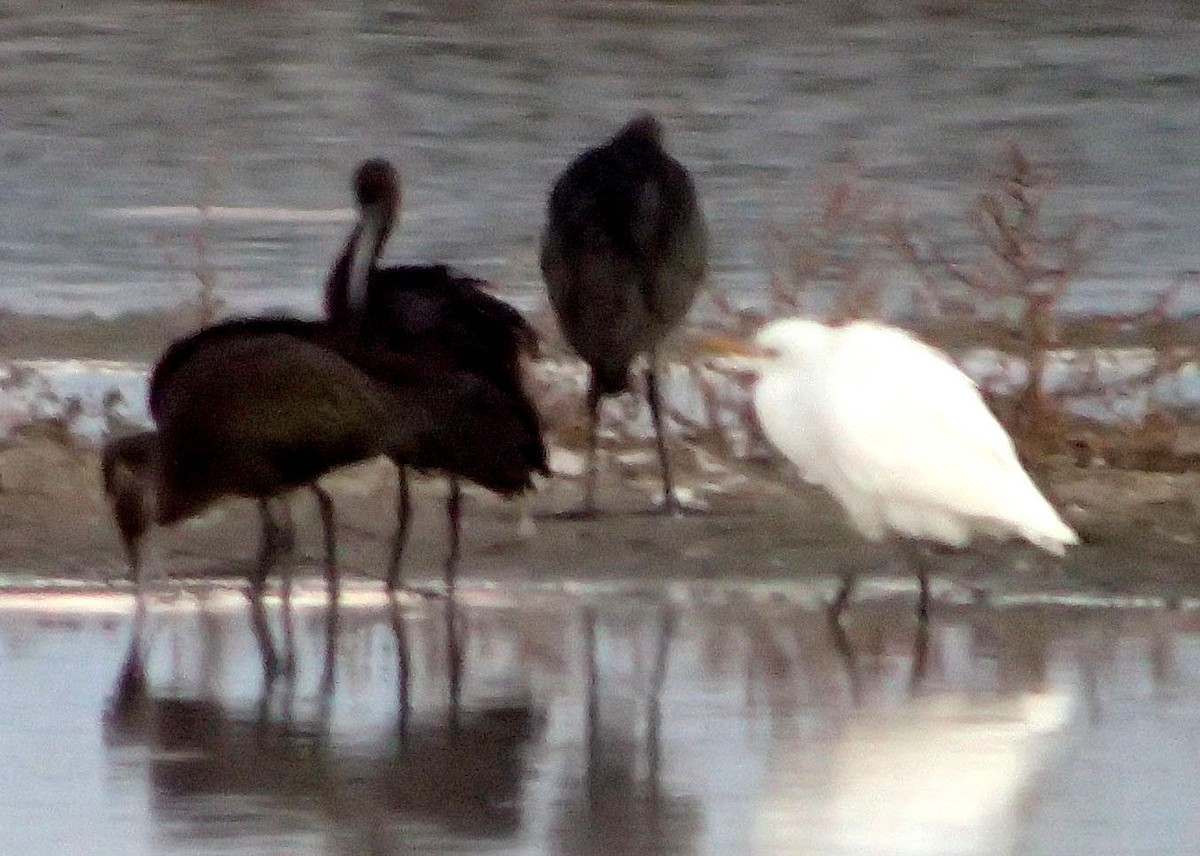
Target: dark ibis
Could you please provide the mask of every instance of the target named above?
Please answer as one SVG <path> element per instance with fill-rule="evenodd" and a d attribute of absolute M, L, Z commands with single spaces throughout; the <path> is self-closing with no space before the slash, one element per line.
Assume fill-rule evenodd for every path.
<path fill-rule="evenodd" d="M 538 339 L 534 330 L 516 309 L 484 290 L 484 281 L 464 276 L 443 264 L 379 266 L 377 262 L 397 216 L 401 183 L 389 161 L 374 158 L 358 165 L 352 182 L 360 217 L 326 280 L 325 297 L 326 316 L 333 328 L 356 338 L 367 347 L 413 358 L 433 370 L 473 373 L 504 395 L 520 421 L 520 433 L 529 440 L 521 460 L 531 473 L 549 474 L 538 413 L 522 384 L 522 361 L 538 354 Z M 398 530 L 388 568 L 387 585 L 391 591 L 398 585 L 402 554 L 412 506 L 406 469 L 400 467 L 397 497 Z M 447 510 L 451 543 L 448 565 L 456 560 L 460 535 L 461 477 L 489 486 L 464 471 L 445 466 L 436 468 L 450 477 Z"/>
<path fill-rule="evenodd" d="M 104 452 L 105 484 L 135 576 L 141 539 L 151 524 L 169 525 L 195 515 L 222 497 L 239 496 L 258 499 L 263 527 L 262 547 L 251 580 L 251 598 L 257 609 L 268 572 L 288 545 L 291 536 L 272 509 L 286 492 L 305 486 L 318 498 L 325 535 L 325 572 L 332 602 L 337 597 L 336 540 L 332 501 L 316 480 L 333 469 L 384 454 L 401 466 L 455 471 L 499 493 L 517 493 L 530 486 L 528 460 L 541 449 L 540 435 L 529 433 L 506 395 L 482 378 L 467 372 L 442 371 L 412 359 L 354 345 L 322 322 L 280 318 L 227 320 L 176 342 L 159 358 L 150 379 L 150 411 L 158 429 L 110 441 Z M 278 667 L 264 632 L 259 633 L 269 674 Z M 453 587 L 453 565 L 447 564 L 447 587 Z"/>
<path fill-rule="evenodd" d="M 663 149 L 661 124 L 648 113 L 633 119 L 608 141 L 579 155 L 557 179 L 549 199 L 546 224 L 541 241 L 540 264 L 550 302 L 567 342 L 589 366 L 588 413 L 588 471 L 581 517 L 596 513 L 598 407 L 602 398 L 629 390 L 629 370 L 636 357 L 647 355 L 646 386 L 662 474 L 665 512 L 681 510 L 674 491 L 664 427 L 663 406 L 657 374 L 658 348 L 666 336 L 684 320 L 700 289 L 706 272 L 707 230 L 693 182 L 686 168 Z"/>

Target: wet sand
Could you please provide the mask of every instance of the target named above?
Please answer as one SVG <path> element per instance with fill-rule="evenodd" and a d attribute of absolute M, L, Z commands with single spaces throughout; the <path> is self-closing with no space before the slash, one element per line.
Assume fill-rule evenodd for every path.
<path fill-rule="evenodd" d="M 600 492 L 605 515 L 594 521 L 555 520 L 554 513 L 575 507 L 580 495 L 578 481 L 563 475 L 545 482 L 529 503 L 536 531 L 531 537 L 522 532 L 520 506 L 480 490 L 467 490 L 461 572 L 463 580 L 522 583 L 567 579 L 630 580 L 649 582 L 742 579 L 827 579 L 831 590 L 838 575 L 850 569 L 869 575 L 905 575 L 889 547 L 865 543 L 845 526 L 840 510 L 820 491 L 788 480 L 771 466 L 745 466 L 716 473 L 682 472 L 683 484 L 709 511 L 670 519 L 654 512 L 655 468 L 627 468 L 607 457 Z M 1042 485 L 1086 541 L 1059 564 L 1029 547 L 982 544 L 969 554 L 940 556 L 938 570 L 962 585 L 1021 589 L 1076 588 L 1176 597 L 1200 594 L 1194 555 L 1197 533 L 1194 498 L 1200 495 L 1200 475 L 1152 473 L 1060 466 L 1041 477 Z M 124 559 L 101 487 L 96 451 L 36 435 L 14 437 L 0 453 L 0 565 L 9 575 L 102 581 L 125 576 Z M 173 578 L 240 576 L 257 550 L 257 515 L 248 501 L 230 499 L 195 520 L 155 533 L 151 540 L 156 573 Z M 380 579 L 395 519 L 395 470 L 382 459 L 335 473 L 325 481 L 335 499 L 339 525 L 339 561 L 345 576 Z M 446 545 L 443 480 L 419 479 L 415 499 L 416 517 L 405 562 L 405 578 L 417 584 L 440 580 Z M 319 530 L 314 503 L 301 491 L 290 503 L 298 529 L 297 561 L 301 574 L 319 574 Z"/>

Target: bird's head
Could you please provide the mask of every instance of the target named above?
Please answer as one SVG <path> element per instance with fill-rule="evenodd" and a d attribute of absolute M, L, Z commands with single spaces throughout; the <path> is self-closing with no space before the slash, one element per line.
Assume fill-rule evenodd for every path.
<path fill-rule="evenodd" d="M 796 317 L 772 321 L 760 327 L 751 340 L 721 335 L 710 337 L 703 342 L 704 350 L 714 354 L 739 358 L 747 368 L 751 368 L 759 374 L 802 367 L 818 357 L 826 343 L 830 328 L 819 322 L 803 318 Z"/>
<path fill-rule="evenodd" d="M 642 112 L 628 122 L 616 136 L 622 139 L 643 141 L 661 145 L 663 133 L 662 125 L 656 116 L 649 112 Z"/>
<path fill-rule="evenodd" d="M 102 473 L 104 489 L 112 509 L 115 523 L 128 556 L 132 572 L 136 577 L 140 563 L 140 543 L 156 515 L 156 479 L 159 457 L 159 440 L 156 432 L 146 431 L 109 440 L 102 449 Z"/>
<path fill-rule="evenodd" d="M 362 208 L 376 206 L 397 207 L 400 194 L 400 186 L 398 174 L 390 162 L 382 158 L 374 158 L 362 162 L 355 171 L 354 180 L 354 191 L 358 205 Z"/>

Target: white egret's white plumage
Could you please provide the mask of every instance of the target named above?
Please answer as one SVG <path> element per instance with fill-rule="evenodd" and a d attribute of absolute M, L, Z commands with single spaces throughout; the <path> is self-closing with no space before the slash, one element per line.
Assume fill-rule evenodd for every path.
<path fill-rule="evenodd" d="M 854 527 L 868 539 L 879 541 L 890 534 L 957 547 L 966 546 L 974 534 L 1023 538 L 1056 555 L 1079 540 L 1029 478 L 1019 462 L 1012 441 L 985 405 L 973 381 L 943 354 L 900 329 L 861 320 L 836 328 L 812 320 L 793 318 L 766 324 L 755 340 L 762 357 L 753 401 L 766 437 L 798 467 L 803 479 L 825 487 L 842 506 Z"/>
<path fill-rule="evenodd" d="M 759 376 L 754 395 L 755 410 L 767 438 L 797 466 L 803 478 L 828 490 L 843 508 L 853 527 L 873 542 L 896 536 L 902 543 L 929 542 L 964 548 L 975 535 L 1023 538 L 1057 556 L 1079 540 L 1029 478 L 1019 462 L 1012 441 L 988 409 L 973 381 L 945 355 L 902 330 L 863 320 L 838 327 L 794 317 L 773 322 L 759 330 L 754 347 L 714 345 L 714 349 L 754 355 Z M 918 551 L 907 550 L 920 584 L 919 622 L 913 678 L 919 679 L 924 667 L 929 597 L 928 570 Z M 835 634 L 840 634 L 837 621 L 853 590 L 853 574 L 847 574 L 832 607 Z"/>

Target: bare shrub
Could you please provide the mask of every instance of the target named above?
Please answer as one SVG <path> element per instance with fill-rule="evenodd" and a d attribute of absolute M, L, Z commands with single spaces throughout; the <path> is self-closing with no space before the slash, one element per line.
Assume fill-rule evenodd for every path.
<path fill-rule="evenodd" d="M 983 189 L 965 213 L 965 223 L 983 251 L 977 259 L 965 262 L 955 260 L 912 223 L 898 219 L 892 224 L 891 244 L 919 276 L 919 297 L 928 312 L 960 319 L 1000 320 L 1009 330 L 1005 350 L 1018 356 L 1026 368 L 1023 386 L 1003 404 L 994 401 L 1025 454 L 1036 458 L 1063 450 L 1065 439 L 1065 412 L 1059 397 L 1047 390 L 1052 351 L 1060 346 L 1059 315 L 1061 301 L 1082 270 L 1108 245 L 1118 229 L 1112 220 L 1090 214 L 1080 215 L 1058 232 L 1050 231 L 1044 224 L 1046 203 L 1058 185 L 1054 174 L 1031 161 L 1016 143 L 1009 143 L 1000 169 L 987 178 Z"/>
<path fill-rule="evenodd" d="M 195 278 L 196 286 L 193 296 L 180 302 L 178 314 L 182 320 L 180 332 L 186 332 L 212 324 L 224 314 L 227 304 L 220 294 L 220 282 L 216 267 L 211 261 L 210 234 L 213 222 L 211 212 L 219 187 L 219 169 L 223 163 L 223 158 L 207 158 L 201 180 L 200 200 L 197 204 L 198 221 L 189 234 L 192 256 L 191 262 L 181 263 L 171 251 L 165 238 L 160 235 L 155 239 L 161 248 L 168 266 L 174 271 Z"/>
<path fill-rule="evenodd" d="M 892 263 L 885 257 L 887 228 L 894 219 L 894 207 L 881 192 L 863 181 L 858 163 L 850 162 L 818 181 L 815 213 L 786 228 L 769 222 L 765 228 L 769 268 L 769 315 L 815 314 L 815 294 L 821 289 L 830 294 L 830 304 L 823 314 L 832 322 L 882 315 L 883 271 Z"/>

